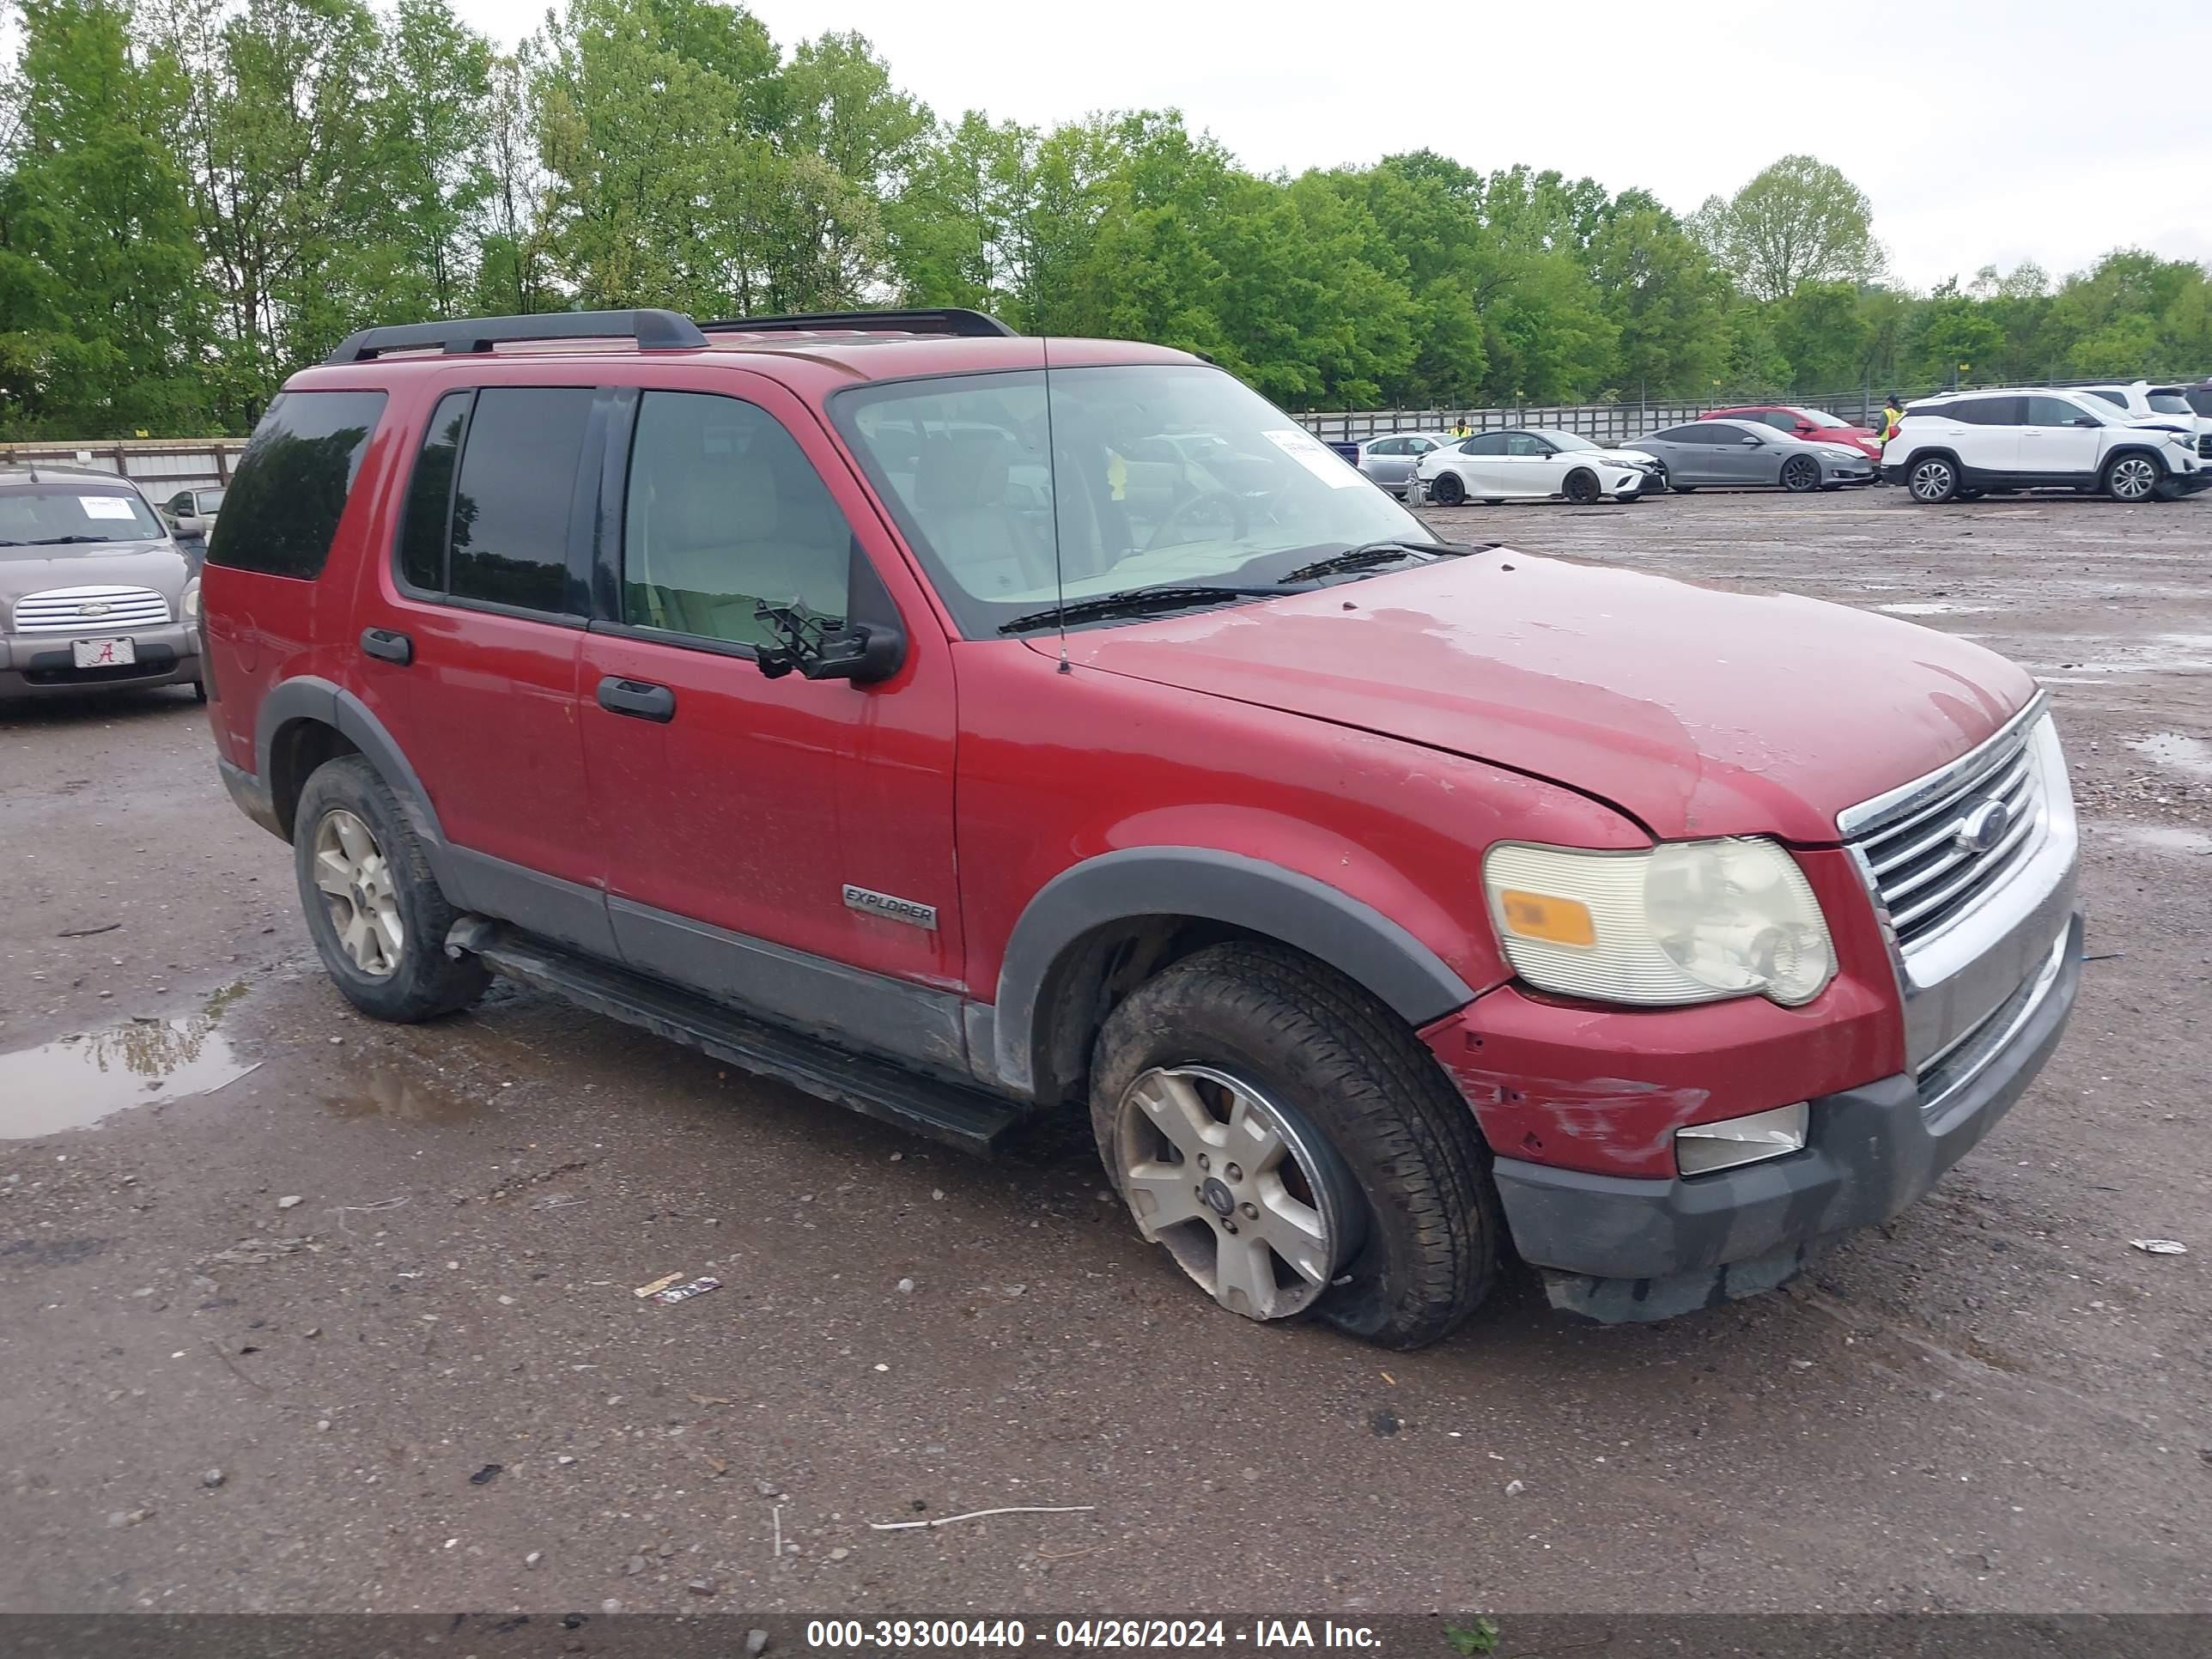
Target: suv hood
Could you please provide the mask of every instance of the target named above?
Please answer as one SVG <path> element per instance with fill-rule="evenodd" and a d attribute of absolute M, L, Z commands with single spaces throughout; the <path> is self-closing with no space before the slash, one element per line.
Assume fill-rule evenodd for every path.
<path fill-rule="evenodd" d="M 1553 781 L 1615 805 L 1661 838 L 1770 833 L 1799 843 L 1835 843 L 1837 812 L 1943 764 L 1984 741 L 2035 694 L 2031 676 L 1984 648 L 1917 625 L 1795 596 L 1736 593 L 1622 569 L 1528 556 L 1501 549 L 1277 600 L 1072 634 L 1066 643 L 1073 663 L 1382 734 Z M 1031 647 L 1057 653 L 1058 640 L 1030 639 Z"/>
<path fill-rule="evenodd" d="M 52 589 L 91 586 L 134 586 L 154 589 L 168 600 L 173 615 L 190 573 L 186 557 L 168 541 L 138 541 L 50 548 L 0 547 L 0 607 L 30 594 Z"/>

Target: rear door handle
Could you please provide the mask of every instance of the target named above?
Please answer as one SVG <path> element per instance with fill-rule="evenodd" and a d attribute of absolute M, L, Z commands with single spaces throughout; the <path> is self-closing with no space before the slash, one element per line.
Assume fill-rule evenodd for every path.
<path fill-rule="evenodd" d="M 413 648 L 410 636 L 402 632 L 378 628 L 364 629 L 361 636 L 361 648 L 369 656 L 403 665 L 411 664 Z"/>
<path fill-rule="evenodd" d="M 611 713 L 665 724 L 673 720 L 676 708 L 675 693 L 666 686 L 611 675 L 601 679 L 596 690 L 599 705 Z"/>

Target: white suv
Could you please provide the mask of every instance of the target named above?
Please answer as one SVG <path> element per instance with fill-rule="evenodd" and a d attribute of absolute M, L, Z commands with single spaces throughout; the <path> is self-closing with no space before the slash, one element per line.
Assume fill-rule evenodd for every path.
<path fill-rule="evenodd" d="M 2194 434 L 2176 430 L 2172 422 L 2139 423 L 2121 409 L 2087 393 L 2053 388 L 1976 392 L 1919 400 L 1909 405 L 1883 453 L 1883 474 L 1890 483 L 1905 484 L 1915 500 L 1931 504 L 2030 489 L 2071 488 L 2085 493 L 2100 489 L 2122 502 L 2170 500 L 2212 484 L 2212 471 L 2197 455 Z"/>

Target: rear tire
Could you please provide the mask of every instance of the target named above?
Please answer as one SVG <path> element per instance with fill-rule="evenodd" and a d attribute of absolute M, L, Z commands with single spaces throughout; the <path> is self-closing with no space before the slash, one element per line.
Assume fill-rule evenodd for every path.
<path fill-rule="evenodd" d="M 1263 1301 L 1322 1318 L 1346 1333 L 1389 1347 L 1413 1348 L 1437 1341 L 1465 1320 L 1486 1297 L 1497 1273 L 1501 1224 L 1487 1151 L 1468 1108 L 1425 1048 L 1393 1014 L 1333 969 L 1279 946 L 1234 942 L 1197 951 L 1138 988 L 1109 1017 L 1097 1042 L 1090 1092 L 1093 1128 L 1109 1176 L 1145 1230 L 1227 1309 L 1264 1318 L 1239 1291 L 1234 1262 L 1259 1234 L 1272 1246 L 1282 1190 L 1256 1210 L 1236 1203 L 1255 1171 L 1233 1170 L 1240 1093 L 1246 1122 L 1263 1115 L 1280 1127 L 1292 1152 L 1273 1167 L 1303 1172 L 1307 1194 L 1289 1209 L 1328 1221 L 1307 1266 L 1324 1273 L 1319 1284 L 1288 1257 L 1271 1257 Z M 1212 1169 L 1174 1143 L 1168 1125 L 1189 1141 L 1188 1121 L 1161 1101 L 1168 1091 L 1206 1107 Z"/>
<path fill-rule="evenodd" d="M 1482 504 L 1487 507 L 1495 507 L 1504 505 L 1504 498 L 1484 498 Z"/>
<path fill-rule="evenodd" d="M 1674 492 L 1686 495 L 1694 493 L 1698 486 L 1677 483 L 1670 485 Z"/>
<path fill-rule="evenodd" d="M 1930 456 L 1914 459 L 1909 466 L 1906 479 L 1909 492 L 1916 501 L 1927 505 L 1944 504 L 1954 499 L 1960 489 L 1957 465 L 1945 456 Z"/>
<path fill-rule="evenodd" d="M 301 794 L 293 826 L 295 872 L 308 927 L 324 965 L 343 994 L 365 1015 L 396 1023 L 414 1023 L 458 1011 L 482 994 L 489 975 L 473 955 L 455 961 L 444 951 L 446 936 L 459 915 L 432 876 L 426 854 L 389 786 L 365 757 L 354 754 L 327 762 L 310 776 Z"/>
<path fill-rule="evenodd" d="M 1465 505 L 1467 495 L 1463 482 L 1457 474 L 1447 471 L 1439 474 L 1429 485 L 1429 495 L 1437 505 L 1447 507 Z"/>

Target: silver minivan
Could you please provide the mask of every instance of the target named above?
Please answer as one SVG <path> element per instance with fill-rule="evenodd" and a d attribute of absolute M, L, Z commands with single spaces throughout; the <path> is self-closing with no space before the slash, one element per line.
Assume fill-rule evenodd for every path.
<path fill-rule="evenodd" d="M 199 586 L 195 567 L 136 485 L 112 473 L 38 465 L 0 468 L 0 700 L 190 684 L 204 698 L 197 632 Z"/>

